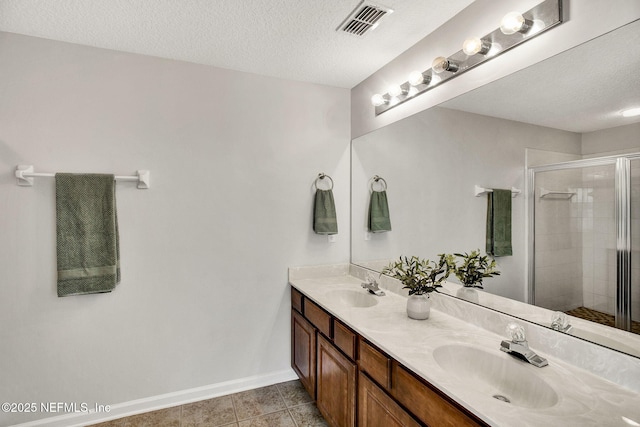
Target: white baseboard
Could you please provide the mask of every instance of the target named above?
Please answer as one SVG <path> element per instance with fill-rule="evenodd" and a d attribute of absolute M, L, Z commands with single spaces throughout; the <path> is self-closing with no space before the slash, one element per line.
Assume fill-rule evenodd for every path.
<path fill-rule="evenodd" d="M 16 425 L 13 427 L 80 427 L 124 417 L 217 397 L 297 379 L 298 378 L 293 369 L 289 369 L 264 375 L 260 375 L 174 392 L 112 405 L 109 412 L 86 412 L 69 414 L 46 418 Z"/>

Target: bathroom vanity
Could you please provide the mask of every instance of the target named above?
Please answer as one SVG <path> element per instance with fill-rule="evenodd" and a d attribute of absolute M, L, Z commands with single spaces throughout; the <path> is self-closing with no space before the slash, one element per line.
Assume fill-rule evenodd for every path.
<path fill-rule="evenodd" d="M 292 287 L 292 366 L 310 395 L 314 398 L 321 413 L 333 426 L 419 426 L 417 419 L 429 425 L 473 426 L 487 425 L 450 399 L 433 385 L 415 375 L 396 360 L 352 330 L 337 318 L 326 312 L 309 298 Z M 412 408 L 406 412 L 403 407 Z"/>
<path fill-rule="evenodd" d="M 409 319 L 405 313 L 406 297 L 398 283 L 382 278 L 386 296 L 373 296 L 360 287 L 365 271 L 354 266 L 336 266 L 290 269 L 292 346 L 291 359 L 292 367 L 330 425 L 335 426 L 518 426 L 640 426 L 639 388 L 623 386 L 565 361 L 549 351 L 540 354 L 549 360 L 549 366 L 538 368 L 499 350 L 501 340 L 507 338 L 503 332 L 508 316 L 443 295 L 435 295 L 430 319 L 422 321 Z M 619 375 L 635 378 L 640 374 L 640 360 L 614 352 L 609 361 L 624 371 Z M 541 343 L 546 337 L 533 325 L 524 325 L 532 339 L 531 348 L 545 352 L 549 347 Z M 551 335 L 555 339 L 577 341 L 571 344 L 584 352 L 580 345 L 594 346 L 575 338 Z M 484 319 L 471 322 L 456 314 L 462 312 Z M 612 351 L 599 348 L 580 357 L 597 357 L 598 351 Z M 568 344 L 560 342 L 550 345 L 563 349 Z"/>

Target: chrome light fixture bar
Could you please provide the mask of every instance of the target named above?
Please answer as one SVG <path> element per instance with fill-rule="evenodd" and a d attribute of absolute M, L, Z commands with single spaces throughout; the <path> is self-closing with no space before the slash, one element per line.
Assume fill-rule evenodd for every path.
<path fill-rule="evenodd" d="M 483 37 L 471 37 L 464 41 L 463 49 L 448 57 L 440 57 L 433 59 L 432 68 L 423 71 L 412 71 L 407 82 L 393 86 L 384 94 L 374 94 L 371 98 L 371 102 L 375 108 L 376 116 L 419 95 L 505 52 L 562 23 L 562 0 L 545 0 L 528 11 L 521 14 L 517 12 L 510 12 L 506 14 L 500 23 L 500 27 Z"/>

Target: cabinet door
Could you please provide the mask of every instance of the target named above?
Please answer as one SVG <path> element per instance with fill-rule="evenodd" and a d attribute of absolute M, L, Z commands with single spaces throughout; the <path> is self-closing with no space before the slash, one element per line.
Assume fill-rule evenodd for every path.
<path fill-rule="evenodd" d="M 358 380 L 358 425 L 369 427 L 420 427 L 420 424 L 417 422 L 380 388 L 364 374 L 360 372 Z"/>
<path fill-rule="evenodd" d="M 356 380 L 356 365 L 350 361 L 328 341 L 322 335 L 318 334 L 317 343 L 317 406 L 327 422 L 333 427 L 355 427 Z"/>
<path fill-rule="evenodd" d="M 420 420 L 430 426 L 447 427 L 476 427 L 486 425 L 470 417 L 441 395 L 432 388 L 423 383 L 411 374 L 411 373 L 394 361 L 392 364 L 392 394 L 396 399 L 399 402 L 409 409 Z"/>
<path fill-rule="evenodd" d="M 311 397 L 315 400 L 316 384 L 316 331 L 314 327 L 296 311 L 292 310 L 292 329 L 291 333 L 292 345 L 291 344 L 292 352 L 291 359 L 292 367 L 299 377 L 301 382 Z"/>

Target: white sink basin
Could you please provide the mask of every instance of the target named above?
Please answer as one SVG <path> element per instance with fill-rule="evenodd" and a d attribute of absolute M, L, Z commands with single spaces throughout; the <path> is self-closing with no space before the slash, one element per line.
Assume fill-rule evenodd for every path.
<path fill-rule="evenodd" d="M 342 289 L 329 292 L 327 296 L 338 303 L 342 305 L 353 307 L 370 307 L 378 304 L 378 298 L 385 298 L 383 297 L 377 297 L 370 294 L 365 290 L 360 291 L 356 290 L 349 290 Z"/>
<path fill-rule="evenodd" d="M 534 369 L 549 369 L 547 368 L 537 368 L 522 361 L 516 360 L 505 353 L 500 352 L 496 345 L 496 355 L 482 349 L 461 344 L 452 344 L 439 347 L 434 350 L 433 355 L 437 363 L 452 376 L 464 382 L 466 386 L 474 391 L 519 407 L 539 409 L 554 406 L 558 401 L 558 396 L 554 389 L 535 373 Z"/>

